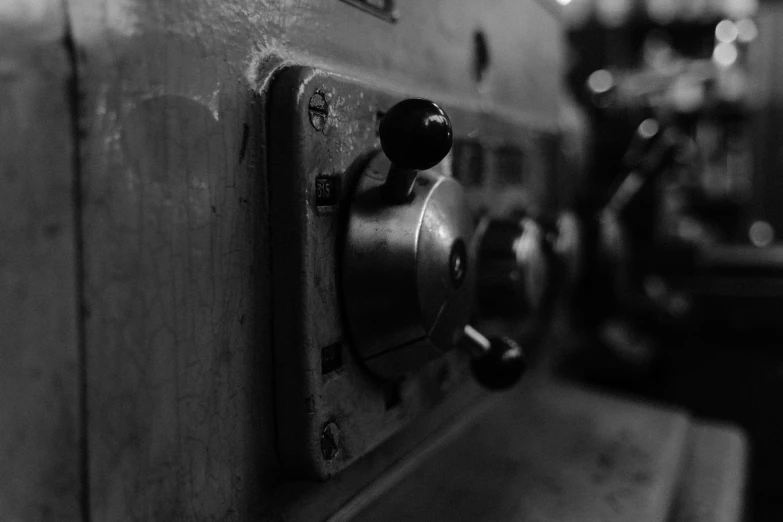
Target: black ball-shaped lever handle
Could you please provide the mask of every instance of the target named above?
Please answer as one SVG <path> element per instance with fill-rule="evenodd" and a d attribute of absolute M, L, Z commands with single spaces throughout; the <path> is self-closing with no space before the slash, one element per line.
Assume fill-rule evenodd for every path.
<path fill-rule="evenodd" d="M 504 337 L 495 337 L 487 339 L 470 326 L 466 326 L 463 337 L 463 344 L 468 350 L 472 358 L 471 367 L 474 378 L 484 387 L 491 390 L 504 390 L 510 388 L 516 384 L 524 373 L 527 367 L 526 359 L 522 348 L 512 339 Z"/>
<path fill-rule="evenodd" d="M 493 390 L 502 390 L 510 388 L 517 383 L 523 374 L 527 366 L 524 354 L 520 346 L 509 338 L 491 338 L 490 343 L 490 349 L 472 360 L 472 371 L 475 378 L 483 387 Z"/>
<path fill-rule="evenodd" d="M 447 114 L 436 104 L 428 99 L 413 98 L 402 101 L 393 106 L 380 121 L 379 132 L 381 145 L 384 152 L 394 166 L 399 169 L 416 171 L 429 169 L 435 166 L 447 155 L 451 148 L 453 135 L 451 122 Z"/>

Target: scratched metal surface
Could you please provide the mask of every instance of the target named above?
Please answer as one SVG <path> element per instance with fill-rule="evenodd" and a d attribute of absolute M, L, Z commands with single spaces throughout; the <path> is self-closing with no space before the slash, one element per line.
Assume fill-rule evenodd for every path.
<path fill-rule="evenodd" d="M 500 0 L 486 5 L 465 0 L 398 3 L 401 19 L 395 26 L 338 1 L 203 0 L 67 0 L 79 62 L 82 222 L 85 275 L 90 511 L 94 520 L 171 520 L 248 519 L 274 508 L 280 501 L 275 492 L 284 482 L 275 451 L 272 372 L 268 196 L 264 154 L 265 132 L 263 87 L 274 56 L 391 82 L 424 94 L 431 92 L 490 105 L 541 125 L 555 125 L 562 54 L 558 24 L 551 12 L 532 0 Z M 371 476 L 359 475 L 330 486 L 330 494 L 314 500 L 325 517 Z M 484 30 L 491 60 L 484 82 L 476 83 L 473 70 L 474 30 Z M 285 517 L 298 518 L 294 508 Z"/>
<path fill-rule="evenodd" d="M 746 485 L 748 481 L 749 447 L 748 435 L 737 426 L 713 422 L 700 422 L 693 425 L 689 433 L 687 457 L 684 464 L 682 481 L 677 498 L 672 508 L 671 520 L 678 522 L 738 522 L 751 519 L 747 515 L 745 503 Z M 756 506 L 748 506 L 750 514 Z"/>
<path fill-rule="evenodd" d="M 79 363 L 77 315 L 77 276 L 73 192 L 74 182 L 71 75 L 69 51 L 63 44 L 65 36 L 65 13 L 59 0 L 31 2 L 5 1 L 0 8 L 0 205 L 0 415 L 0 519 L 10 521 L 33 520 L 69 520 L 81 517 Z"/>
<path fill-rule="evenodd" d="M 346 509 L 336 520 L 375 521 L 463 521 L 486 520 L 499 521 L 666 522 L 675 495 L 691 422 L 682 412 L 609 397 L 601 394 L 544 380 L 506 394 L 468 423 L 462 431 L 405 472 L 386 490 L 379 490 L 374 501 L 355 510 Z"/>

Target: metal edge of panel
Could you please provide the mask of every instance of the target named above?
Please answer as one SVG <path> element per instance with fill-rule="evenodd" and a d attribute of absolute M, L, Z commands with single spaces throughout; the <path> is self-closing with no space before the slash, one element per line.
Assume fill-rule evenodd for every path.
<path fill-rule="evenodd" d="M 279 139 L 288 140 L 292 143 L 301 142 L 302 122 L 292 116 L 299 113 L 300 98 L 296 93 L 302 82 L 315 73 L 313 67 L 283 66 L 270 77 L 265 110 L 269 154 L 266 167 L 270 194 L 269 208 L 272 268 L 272 339 L 274 359 L 276 443 L 280 460 L 286 474 L 313 476 L 326 479 L 327 469 L 316 466 L 317 447 L 310 437 L 315 419 L 306 413 L 308 406 L 307 397 L 312 397 L 312 391 L 301 369 L 313 365 L 306 358 L 306 353 L 294 347 L 311 344 L 306 331 L 295 326 L 306 312 L 295 299 L 290 299 L 291 289 L 288 282 L 306 274 L 305 238 L 302 232 L 306 227 L 305 206 L 292 206 L 288 204 L 302 190 L 295 185 L 303 178 L 295 174 L 301 167 L 294 156 L 286 154 L 287 148 L 280 146 Z M 302 401 L 294 401 L 292 397 L 300 397 Z M 297 242 L 290 238 L 301 238 Z"/>

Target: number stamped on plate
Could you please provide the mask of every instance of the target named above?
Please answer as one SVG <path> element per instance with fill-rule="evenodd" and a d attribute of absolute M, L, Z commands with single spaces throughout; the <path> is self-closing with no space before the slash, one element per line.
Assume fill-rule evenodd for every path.
<path fill-rule="evenodd" d="M 317 207 L 330 207 L 338 204 L 340 184 L 340 177 L 334 176 L 318 175 L 315 180 L 315 202 Z"/>

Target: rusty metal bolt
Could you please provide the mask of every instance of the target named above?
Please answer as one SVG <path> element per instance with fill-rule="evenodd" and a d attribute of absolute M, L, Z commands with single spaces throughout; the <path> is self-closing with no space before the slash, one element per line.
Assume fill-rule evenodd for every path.
<path fill-rule="evenodd" d="M 327 102 L 323 93 L 321 92 L 315 92 L 311 97 L 309 101 L 309 112 L 310 122 L 317 131 L 322 131 L 325 127 L 327 122 L 329 109 Z"/>
<path fill-rule="evenodd" d="M 339 427 L 333 422 L 328 422 L 322 431 L 321 438 L 321 448 L 322 454 L 325 460 L 333 460 L 339 451 L 340 435 Z"/>

